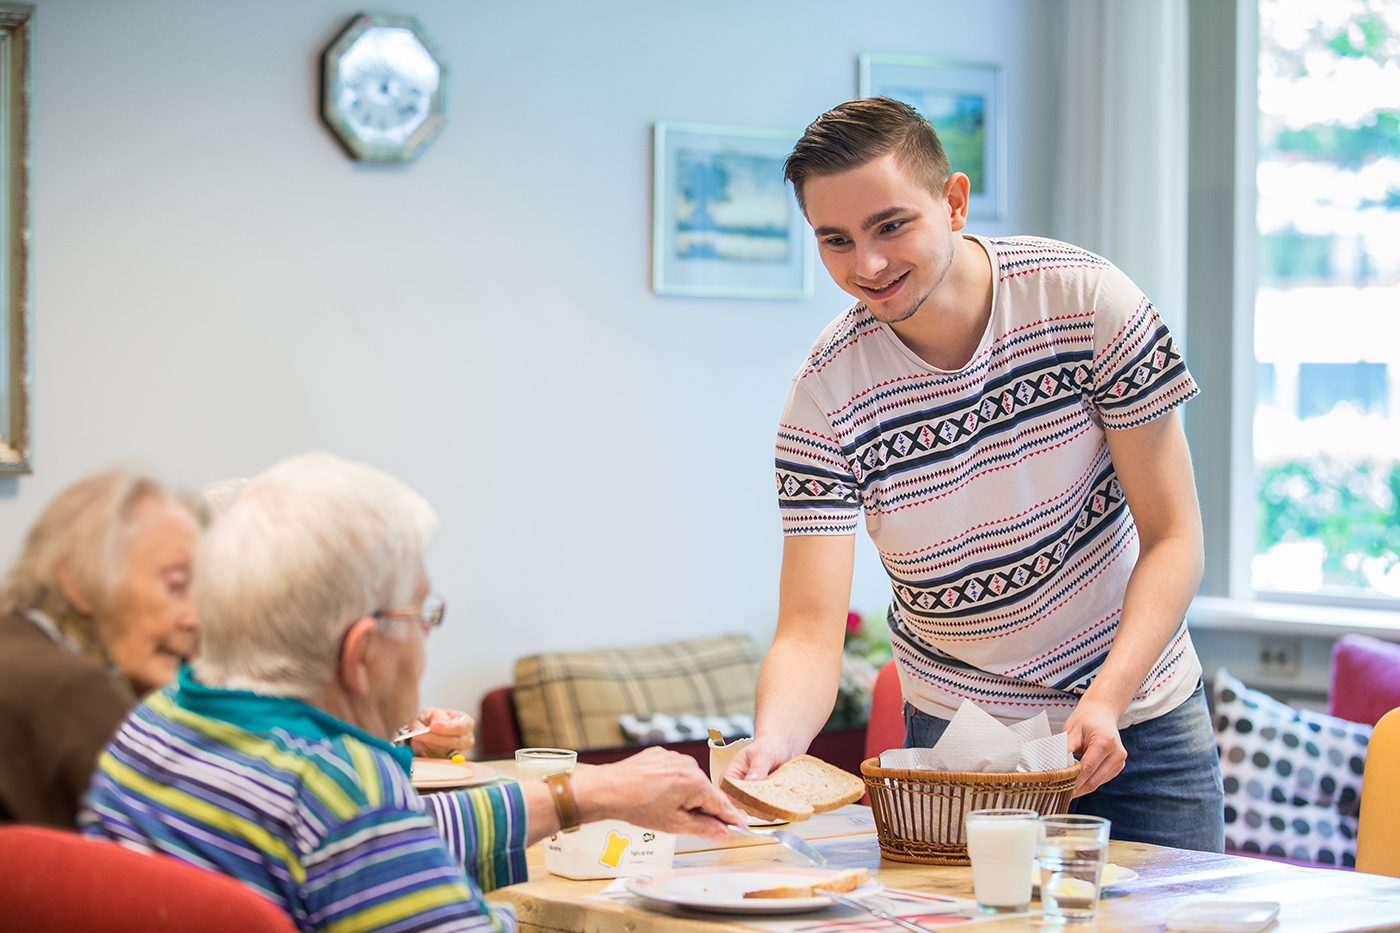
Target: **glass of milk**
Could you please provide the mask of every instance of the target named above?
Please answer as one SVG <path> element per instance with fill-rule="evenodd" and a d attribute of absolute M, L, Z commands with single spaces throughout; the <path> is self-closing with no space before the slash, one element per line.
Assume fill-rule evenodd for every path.
<path fill-rule="evenodd" d="M 523 782 L 542 779 L 551 774 L 574 771 L 577 760 L 577 752 L 573 750 L 554 748 L 522 748 L 515 751 L 516 773 L 516 781 Z"/>
<path fill-rule="evenodd" d="M 966 817 L 966 838 L 972 867 L 975 897 L 979 911 L 989 913 L 1023 912 L 1029 909 L 1036 856 L 1038 812 L 1028 809 L 984 809 L 971 811 Z"/>

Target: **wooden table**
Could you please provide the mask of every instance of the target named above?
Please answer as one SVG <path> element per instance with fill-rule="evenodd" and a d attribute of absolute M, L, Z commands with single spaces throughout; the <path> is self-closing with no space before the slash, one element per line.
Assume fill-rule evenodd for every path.
<path fill-rule="evenodd" d="M 1346 871 L 1301 868 L 1268 861 L 1115 841 L 1110 845 L 1109 860 L 1139 873 L 1141 878 L 1109 891 L 1093 924 L 1044 924 L 1043 929 L 1080 933 L 1130 933 L 1165 930 L 1165 913 L 1180 902 L 1199 896 L 1281 902 L 1279 922 L 1269 933 L 1350 933 L 1354 931 L 1400 930 L 1400 879 Z M 754 933 L 730 916 L 586 899 L 608 885 L 608 881 L 572 881 L 546 874 L 539 845 L 530 852 L 531 881 L 491 892 L 491 899 L 514 903 L 523 933 Z M 916 865 L 881 859 L 869 809 L 853 806 L 790 827 L 815 843 L 834 868 L 865 866 L 888 887 L 973 898 L 971 874 L 969 867 Z M 774 843 L 736 835 L 730 844 L 718 847 L 694 837 L 680 837 L 674 868 L 718 866 L 794 866 L 802 861 Z M 973 929 L 996 933 L 1042 929 L 1040 916 L 980 921 Z"/>

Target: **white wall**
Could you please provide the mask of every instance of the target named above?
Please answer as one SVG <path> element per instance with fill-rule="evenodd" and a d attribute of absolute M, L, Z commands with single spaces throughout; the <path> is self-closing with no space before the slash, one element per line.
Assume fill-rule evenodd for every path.
<path fill-rule="evenodd" d="M 359 7 L 337 3 L 38 0 L 33 124 L 34 476 L 0 482 L 0 561 L 9 562 L 35 513 L 64 483 L 113 460 L 136 459 L 184 485 L 249 474 L 293 453 L 322 448 L 389 469 L 428 497 L 444 519 L 428 567 L 452 611 L 433 643 L 424 699 L 473 710 L 482 691 L 509 680 L 515 657 L 541 650 L 644 642 L 737 630 L 767 637 L 774 621 L 781 540 L 771 477 L 775 421 L 790 378 L 817 332 L 849 301 L 820 273 L 816 297 L 801 303 L 660 298 L 649 291 L 652 122 L 657 119 L 796 129 L 856 92 L 856 55 L 869 50 L 1002 63 L 1009 88 L 1011 217 L 977 231 L 1045 233 L 1050 208 L 1041 158 L 1052 149 L 1046 8 L 1035 0 L 673 3 L 427 0 L 377 9 L 418 15 L 449 63 L 448 127 L 414 166 L 372 169 L 349 162 L 317 117 L 318 53 Z M 872 548 L 863 543 L 854 604 L 878 608 L 889 590 Z"/>

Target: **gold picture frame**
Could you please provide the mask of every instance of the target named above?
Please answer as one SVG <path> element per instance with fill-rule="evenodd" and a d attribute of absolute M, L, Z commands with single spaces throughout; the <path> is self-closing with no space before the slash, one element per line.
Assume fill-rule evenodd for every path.
<path fill-rule="evenodd" d="M 34 6 L 4 3 L 0 5 L 0 476 L 31 474 L 29 403 L 32 359 L 30 351 L 30 207 L 29 203 L 32 30 Z"/>

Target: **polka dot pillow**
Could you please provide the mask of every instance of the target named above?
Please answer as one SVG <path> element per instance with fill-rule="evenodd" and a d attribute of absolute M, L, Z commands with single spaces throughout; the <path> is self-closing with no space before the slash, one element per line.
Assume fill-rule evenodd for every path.
<path fill-rule="evenodd" d="M 716 729 L 725 739 L 753 736 L 754 717 L 742 715 L 727 716 L 671 715 L 657 713 L 645 718 L 628 714 L 619 717 L 619 722 L 629 742 L 641 745 L 667 744 L 708 739 L 708 729 Z"/>
<path fill-rule="evenodd" d="M 1297 710 L 1241 683 L 1222 668 L 1214 681 L 1216 730 L 1225 795 L 1226 849 L 1327 865 L 1354 867 L 1359 800 L 1366 751 L 1372 727 L 1305 710 Z"/>

